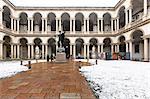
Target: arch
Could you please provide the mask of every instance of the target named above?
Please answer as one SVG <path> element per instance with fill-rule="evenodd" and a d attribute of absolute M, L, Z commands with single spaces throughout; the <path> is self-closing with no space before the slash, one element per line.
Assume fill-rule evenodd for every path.
<path fill-rule="evenodd" d="M 2 19 L 3 17 L 3 26 L 7 28 L 11 29 L 11 11 L 7 6 L 3 6 Z"/>
<path fill-rule="evenodd" d="M 103 41 L 104 45 L 103 46 L 103 51 L 105 52 L 109 52 L 110 54 L 111 50 L 111 43 L 112 43 L 110 38 L 105 38 Z"/>
<path fill-rule="evenodd" d="M 111 20 L 111 15 L 109 13 L 105 13 L 103 16 L 103 30 L 106 32 L 110 32 L 111 30 L 111 23 L 112 25 Z"/>
<path fill-rule="evenodd" d="M 84 40 L 82 38 L 78 38 L 78 40 L 77 38 L 75 42 L 76 44 L 76 56 L 79 57 L 83 56 L 84 52 L 83 54 L 84 50 Z"/>
<path fill-rule="evenodd" d="M 70 56 L 70 40 L 67 38 L 65 38 L 64 41 L 64 45 L 66 56 L 66 58 L 69 58 Z"/>
<path fill-rule="evenodd" d="M 126 17 L 125 12 L 125 7 L 123 6 L 119 9 L 118 13 L 119 21 L 119 29 L 123 28 L 125 25 L 126 18 L 124 17 Z"/>
<path fill-rule="evenodd" d="M 144 41 L 142 37 L 143 36 L 143 32 L 141 30 L 137 30 L 133 32 L 131 38 L 132 36 L 132 43 L 133 47 L 132 45 L 133 53 L 132 51 L 133 54 L 133 58 L 132 56 L 133 60 L 142 60 L 144 56 Z"/>
<path fill-rule="evenodd" d="M 33 17 L 33 22 L 34 26 L 33 30 L 36 32 L 42 31 L 42 15 L 38 12 L 34 14 Z"/>
<path fill-rule="evenodd" d="M 92 60 L 92 57 L 93 59 L 92 54 L 96 52 L 97 54 L 98 52 L 98 45 L 97 47 L 98 40 L 95 38 L 91 38 L 89 41 L 90 46 L 89 47 L 89 53 L 90 51 L 89 55 Z"/>
<path fill-rule="evenodd" d="M 135 16 L 140 13 L 143 12 L 144 6 L 144 0 L 132 0 L 131 3 L 132 3 L 133 11 L 132 15 Z"/>
<path fill-rule="evenodd" d="M 119 52 L 126 52 L 126 45 L 125 40 L 126 40 L 125 36 L 121 35 L 123 36 L 121 36 L 118 38 L 119 44 Z"/>
<path fill-rule="evenodd" d="M 27 46 L 28 40 L 26 38 L 22 38 L 18 41 L 20 41 L 20 52 L 19 50 L 20 54 L 20 58 L 25 59 L 29 58 L 28 57 L 28 44 Z"/>
<path fill-rule="evenodd" d="M 93 31 L 96 32 L 97 30 L 97 22 L 98 24 L 97 19 L 98 17 L 96 13 L 94 13 L 94 12 L 90 14 L 89 17 L 89 31 Z"/>
<path fill-rule="evenodd" d="M 49 56 L 54 55 L 52 56 L 56 55 L 56 40 L 53 38 L 49 38 L 51 39 L 48 39 L 47 43 L 48 41 L 48 54 Z"/>
<path fill-rule="evenodd" d="M 64 12 L 61 16 L 61 21 L 62 23 L 61 22 L 62 28 L 62 30 L 65 31 L 70 31 L 70 15 L 69 14 L 65 12 L 65 14 Z"/>
<path fill-rule="evenodd" d="M 51 13 L 48 14 L 47 19 L 47 26 L 48 24 L 47 28 L 48 26 L 48 31 L 56 31 L 56 15 L 55 14 L 51 12 Z"/>
<path fill-rule="evenodd" d="M 10 36 L 4 36 L 3 39 L 4 43 L 3 41 L 3 59 L 10 59 L 12 57 L 11 54 L 11 40 L 12 40 Z"/>
<path fill-rule="evenodd" d="M 20 30 L 19 28 L 20 32 L 27 32 L 28 28 L 28 17 L 27 13 L 23 12 L 21 14 L 20 12 L 19 20 L 20 18 L 19 23 L 19 24 Z"/>
<path fill-rule="evenodd" d="M 84 26 L 84 15 L 81 13 L 77 13 L 75 16 L 75 30 L 78 31 L 82 31 Z"/>

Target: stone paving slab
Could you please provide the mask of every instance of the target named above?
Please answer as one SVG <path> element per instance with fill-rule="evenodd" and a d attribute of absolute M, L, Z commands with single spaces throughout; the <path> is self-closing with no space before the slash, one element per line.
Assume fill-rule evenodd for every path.
<path fill-rule="evenodd" d="M 32 69 L 28 71 L 20 73 L 12 77 L 3 79 L 0 79 L 0 99 L 59 99 L 65 97 L 74 97 L 76 96 L 78 98 L 72 98 L 75 99 L 95 99 L 95 97 L 92 92 L 88 85 L 88 84 L 83 76 L 79 73 L 78 68 L 79 63 L 77 62 L 72 62 L 71 61 L 64 63 L 60 64 L 54 63 L 56 62 L 50 63 L 40 63 L 32 64 Z M 81 63 L 85 65 L 87 64 L 85 63 Z M 70 98 L 65 98 L 68 99 L 72 99 Z"/>

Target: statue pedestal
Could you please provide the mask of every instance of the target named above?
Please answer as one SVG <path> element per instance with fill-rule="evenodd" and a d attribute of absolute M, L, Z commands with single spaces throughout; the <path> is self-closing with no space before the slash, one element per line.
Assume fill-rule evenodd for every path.
<path fill-rule="evenodd" d="M 58 48 L 56 55 L 56 62 L 61 62 L 59 63 L 63 62 L 67 62 L 66 57 L 65 49 L 63 48 Z"/>
<path fill-rule="evenodd" d="M 56 62 L 66 62 L 66 53 L 62 52 L 60 53 L 59 51 L 56 55 Z"/>

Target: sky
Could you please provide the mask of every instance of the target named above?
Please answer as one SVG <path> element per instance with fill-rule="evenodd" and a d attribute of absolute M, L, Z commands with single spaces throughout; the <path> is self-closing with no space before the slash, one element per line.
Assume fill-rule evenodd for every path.
<path fill-rule="evenodd" d="M 30 6 L 39 7 L 114 7 L 117 3 L 118 2 L 120 1 L 118 0 L 8 0 L 11 2 L 15 5 L 18 6 L 27 6 L 32 7 Z"/>

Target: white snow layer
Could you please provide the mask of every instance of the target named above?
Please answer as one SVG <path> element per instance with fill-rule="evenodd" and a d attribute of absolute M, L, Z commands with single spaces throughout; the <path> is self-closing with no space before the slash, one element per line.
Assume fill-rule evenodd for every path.
<path fill-rule="evenodd" d="M 10 77 L 18 73 L 23 71 L 27 71 L 28 69 L 28 67 L 26 66 L 22 66 L 29 63 L 27 62 L 29 61 L 23 61 L 23 65 L 20 65 L 20 61 L 7 61 L 3 62 L 0 62 L 0 78 Z M 37 60 L 32 60 L 31 63 L 35 63 L 36 61 Z M 45 60 L 38 60 L 38 62 L 42 62 Z"/>
<path fill-rule="evenodd" d="M 89 60 L 93 65 L 94 66 L 82 67 L 80 70 L 81 72 L 86 78 L 91 87 L 97 98 L 98 99 L 150 99 L 150 62 L 148 63 L 143 62 L 127 61 L 120 60 L 114 61 L 112 61 L 98 60 L 98 65 L 95 65 L 95 60 Z"/>

